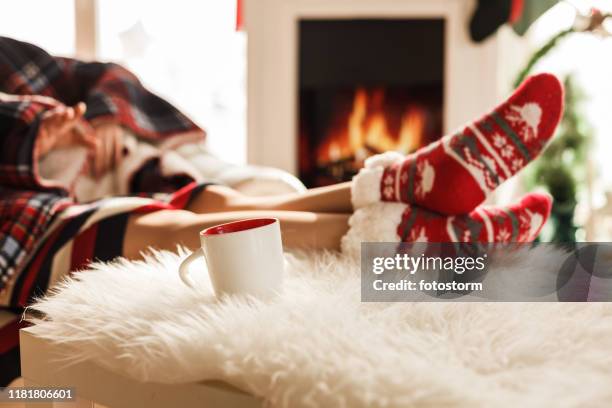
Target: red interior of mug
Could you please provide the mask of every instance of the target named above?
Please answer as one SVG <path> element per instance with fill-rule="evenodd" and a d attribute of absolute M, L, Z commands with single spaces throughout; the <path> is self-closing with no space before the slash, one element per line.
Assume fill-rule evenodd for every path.
<path fill-rule="evenodd" d="M 244 231 L 261 227 L 266 226 L 272 224 L 277 221 L 275 218 L 258 218 L 254 219 L 249 219 L 231 222 L 211 227 L 206 229 L 201 232 L 201 235 L 205 235 L 207 236 L 214 235 L 218 235 L 237 232 Z"/>

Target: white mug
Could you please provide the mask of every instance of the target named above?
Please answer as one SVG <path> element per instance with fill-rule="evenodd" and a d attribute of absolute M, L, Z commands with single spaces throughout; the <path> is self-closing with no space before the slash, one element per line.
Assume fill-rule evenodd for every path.
<path fill-rule="evenodd" d="M 195 260 L 203 256 L 206 261 L 211 282 L 216 296 L 236 294 L 245 294 L 260 297 L 267 297 L 281 291 L 284 269 L 284 262 L 279 219 L 273 218 L 256 218 L 227 223 L 208 228 L 200 232 L 201 248 L 195 251 L 182 262 L 179 268 L 179 274 L 184 283 L 193 288 L 194 284 L 189 274 L 189 265 Z"/>

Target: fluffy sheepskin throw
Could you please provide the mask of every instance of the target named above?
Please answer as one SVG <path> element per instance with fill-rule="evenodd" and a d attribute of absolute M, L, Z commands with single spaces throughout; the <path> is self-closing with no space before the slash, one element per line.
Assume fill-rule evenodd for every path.
<path fill-rule="evenodd" d="M 612 399 L 612 307 L 607 304 L 511 303 L 360 303 L 360 268 L 356 258 L 327 253 L 289 254 L 284 294 L 272 301 L 264 302 L 234 298 L 217 301 L 212 295 L 203 264 L 199 265 L 201 288 L 196 291 L 182 285 L 177 275 L 177 266 L 185 253 L 155 252 L 142 262 L 119 261 L 111 264 L 97 264 L 61 284 L 54 293 L 33 306 L 47 316 L 33 328 L 38 335 L 66 345 L 66 359 L 89 360 L 139 380 L 172 383 L 218 378 L 264 398 L 271 406 L 418 407 L 478 407 L 609 406 Z M 513 261 L 513 268 L 492 265 L 500 273 L 546 273 L 536 262 L 537 252 Z"/>

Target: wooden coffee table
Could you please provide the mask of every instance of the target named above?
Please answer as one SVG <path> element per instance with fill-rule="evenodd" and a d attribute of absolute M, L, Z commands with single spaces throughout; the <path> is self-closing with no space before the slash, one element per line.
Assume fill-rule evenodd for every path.
<path fill-rule="evenodd" d="M 174 384 L 160 384 L 139 382 L 122 375 L 114 373 L 93 363 L 86 362 L 69 365 L 58 363 L 61 345 L 54 344 L 34 336 L 28 328 L 20 330 L 21 368 L 25 387 L 45 387 L 72 388 L 77 398 L 76 402 L 66 403 L 26 403 L 26 408 L 75 407 L 92 407 L 100 405 L 110 408 L 156 408 L 179 407 L 185 408 L 194 407 L 261 407 L 264 401 L 220 381 L 205 381 L 196 383 Z"/>

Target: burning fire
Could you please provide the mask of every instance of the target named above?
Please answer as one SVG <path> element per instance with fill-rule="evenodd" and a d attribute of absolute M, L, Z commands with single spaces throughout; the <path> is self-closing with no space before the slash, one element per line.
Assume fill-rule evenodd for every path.
<path fill-rule="evenodd" d="M 320 165 L 331 162 L 346 160 L 361 162 L 370 155 L 391 150 L 407 153 L 415 150 L 421 146 L 426 119 L 425 111 L 417 105 L 408 106 L 402 113 L 399 131 L 394 132 L 390 131 L 390 113 L 384 110 L 385 93 L 381 89 L 369 91 L 363 88 L 357 88 L 354 96 L 352 110 L 342 122 L 347 125 L 329 133 L 322 144 L 318 147 L 317 160 Z"/>

